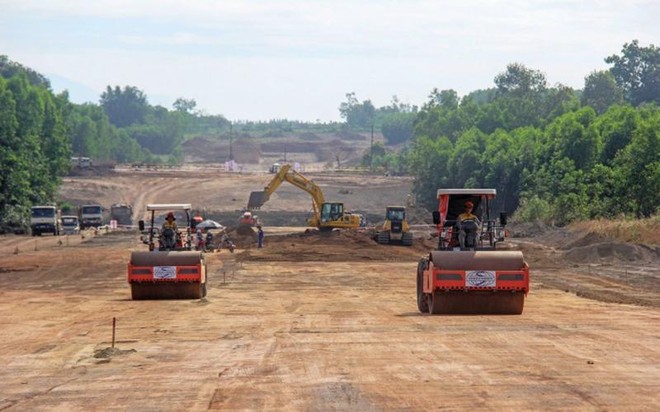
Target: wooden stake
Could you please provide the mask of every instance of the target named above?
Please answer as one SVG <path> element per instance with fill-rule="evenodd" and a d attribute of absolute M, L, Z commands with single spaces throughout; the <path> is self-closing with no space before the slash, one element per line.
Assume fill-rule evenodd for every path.
<path fill-rule="evenodd" d="M 112 346 L 113 350 L 115 346 L 115 335 L 116 323 L 116 319 L 117 318 L 113 317 L 112 330 Z"/>

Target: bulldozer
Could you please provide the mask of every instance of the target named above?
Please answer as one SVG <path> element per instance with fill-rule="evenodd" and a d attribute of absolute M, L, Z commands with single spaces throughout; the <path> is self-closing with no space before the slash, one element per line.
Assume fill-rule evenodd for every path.
<path fill-rule="evenodd" d="M 321 231 L 329 231 L 336 228 L 355 229 L 364 225 L 364 218 L 358 214 L 346 212 L 344 208 L 344 204 L 339 202 L 326 202 L 324 195 L 320 187 L 299 172 L 293 169 L 290 164 L 283 164 L 279 170 L 263 191 L 257 191 L 251 192 L 248 202 L 247 209 L 252 210 L 260 208 L 280 186 L 284 182 L 288 182 L 294 186 L 303 190 L 310 194 L 312 198 L 313 215 L 307 221 L 308 226 L 317 228 Z"/>
<path fill-rule="evenodd" d="M 507 219 L 506 213 L 500 213 L 498 220 L 492 219 L 490 213 L 490 203 L 496 196 L 496 189 L 438 189 L 438 209 L 431 214 L 438 233 L 438 248 L 419 260 L 417 270 L 417 304 L 419 312 L 433 314 L 522 314 L 530 283 L 529 267 L 520 251 L 507 251 L 497 250 L 497 245 L 505 240 Z M 473 207 L 474 220 L 461 213 L 468 204 Z"/>
<path fill-rule="evenodd" d="M 149 224 L 146 228 L 144 219 L 138 222 L 139 230 L 143 233 L 142 240 L 149 250 L 132 252 L 128 266 L 128 282 L 131 288 L 131 296 L 133 300 L 154 299 L 199 299 L 206 296 L 207 290 L 206 264 L 202 252 L 194 250 L 192 231 L 192 208 L 190 204 L 147 204 L 147 211 L 150 215 Z M 176 230 L 169 228 L 161 229 L 156 222 L 158 213 L 162 213 L 172 212 L 182 223 Z"/>
<path fill-rule="evenodd" d="M 386 208 L 385 221 L 378 231 L 376 239 L 379 244 L 401 244 L 405 246 L 411 246 L 413 243 L 413 234 L 410 230 L 406 217 L 406 208 L 402 206 L 387 206 Z"/>

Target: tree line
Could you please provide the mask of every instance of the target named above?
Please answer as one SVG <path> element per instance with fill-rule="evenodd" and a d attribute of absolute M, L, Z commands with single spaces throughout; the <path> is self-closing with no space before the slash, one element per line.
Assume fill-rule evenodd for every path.
<path fill-rule="evenodd" d="M 460 98 L 454 90 L 433 90 L 422 109 L 397 113 L 414 117 L 409 126 L 410 142 L 403 150 L 395 151 L 380 145 L 364 157 L 363 164 L 380 166 L 396 173 L 407 173 L 414 176 L 413 192 L 418 202 L 429 208 L 436 207 L 436 188 L 447 187 L 467 188 L 490 187 L 498 189 L 495 207 L 510 213 L 514 211 L 521 220 L 541 220 L 549 223 L 564 224 L 575 220 L 622 216 L 647 217 L 660 212 L 660 59 L 660 50 L 654 46 L 642 47 L 636 40 L 623 46 L 621 54 L 604 58 L 612 66 L 609 70 L 593 72 L 586 76 L 584 90 L 574 90 L 561 84 L 549 86 L 543 73 L 518 63 L 511 64 L 494 78 L 495 88 L 478 90 Z M 378 122 L 387 124 L 388 108 L 375 109 L 370 101 L 358 102 L 354 95 L 348 95 L 348 101 L 340 106 L 344 118 L 360 127 Z M 390 133 L 383 126 L 382 131 L 387 143 L 399 143 L 398 135 Z"/>
<path fill-rule="evenodd" d="M 0 230 L 27 225 L 31 205 L 53 203 L 62 176 L 70 171 L 72 156 L 91 157 L 95 163 L 178 162 L 182 156 L 180 146 L 187 129 L 202 131 L 206 128 L 222 127 L 228 123 L 222 116 L 193 116 L 190 112 L 194 107 L 194 101 L 181 98 L 175 102 L 173 110 L 150 105 L 144 93 L 135 87 L 108 87 L 101 95 L 99 104 L 71 104 L 67 91 L 54 95 L 48 79 L 35 71 L 11 60 L 6 56 L 0 56 Z"/>
<path fill-rule="evenodd" d="M 283 120 L 231 123 L 221 115 L 208 115 L 195 111 L 196 101 L 179 97 L 171 109 L 150 105 L 146 95 L 135 86 L 110 86 L 101 94 L 99 104 L 72 104 L 66 92 L 53 94 L 48 79 L 33 70 L 0 55 L 0 226 L 27 220 L 30 205 L 54 201 L 60 177 L 70 169 L 70 155 L 90 157 L 98 161 L 125 162 L 181 162 L 181 143 L 192 136 L 235 132 L 268 137 L 287 136 L 294 128 L 313 138 L 315 132 L 331 131 L 347 136 L 375 130 L 382 132 L 386 144 L 377 144 L 363 157 L 363 165 L 382 167 L 395 173 L 407 173 L 415 177 L 413 191 L 419 203 L 431 208 L 435 207 L 435 190 L 440 187 L 496 187 L 499 194 L 496 206 L 526 220 L 539 219 L 560 224 L 579 219 L 631 215 L 641 217 L 657 213 L 660 202 L 660 113 L 660 50 L 653 45 L 644 47 L 636 40 L 624 45 L 620 53 L 605 58 L 611 69 L 588 74 L 583 90 L 574 90 L 560 84 L 549 86 L 543 73 L 515 62 L 494 77 L 494 88 L 474 91 L 460 98 L 454 90 L 432 90 L 426 103 L 420 107 L 401 102 L 395 95 L 388 106 L 376 108 L 369 99 L 361 102 L 350 92 L 338 108 L 344 124 L 315 124 Z"/>

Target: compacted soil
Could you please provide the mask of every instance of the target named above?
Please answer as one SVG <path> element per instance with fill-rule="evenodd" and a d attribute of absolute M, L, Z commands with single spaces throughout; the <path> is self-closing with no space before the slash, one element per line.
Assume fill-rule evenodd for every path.
<path fill-rule="evenodd" d="M 657 246 L 584 241 L 569 249 L 539 237 L 510 238 L 506 248 L 522 250 L 531 268 L 532 288 L 521 316 L 431 316 L 418 313 L 415 298 L 416 261 L 436 243 L 427 230 L 418 226 L 413 247 L 377 245 L 368 231 L 320 233 L 300 227 L 280 228 L 266 225 L 266 248 L 256 249 L 251 238 L 234 238 L 239 247 L 233 254 L 225 250 L 206 255 L 210 280 L 208 296 L 200 300 L 131 301 L 125 274 L 131 251 L 144 250 L 136 230 L 86 232 L 78 236 L 38 237 L 7 235 L 0 238 L 0 410 L 398 410 L 463 409 L 504 410 L 660 410 L 660 266 Z M 233 210 L 268 181 L 269 175 L 215 176 L 189 173 L 153 174 L 127 171 L 112 176 L 68 178 L 60 194 L 75 202 L 96 195 L 100 202 L 130 201 L 141 211 L 148 202 L 204 202 L 208 208 Z M 350 177 L 322 178 L 328 190 L 352 185 L 346 199 L 381 210 L 393 193 L 407 194 L 409 181 L 363 178 L 356 184 Z M 301 198 L 278 197 L 275 209 L 305 210 Z M 178 190 L 167 189 L 174 181 Z M 113 348 L 113 318 L 116 324 Z"/>

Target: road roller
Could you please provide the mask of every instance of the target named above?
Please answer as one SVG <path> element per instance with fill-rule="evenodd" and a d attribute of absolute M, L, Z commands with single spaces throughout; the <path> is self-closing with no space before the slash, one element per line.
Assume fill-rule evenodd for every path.
<path fill-rule="evenodd" d="M 417 271 L 417 304 L 420 312 L 431 314 L 522 314 L 525 298 L 529 290 L 529 267 L 520 251 L 497 250 L 497 245 L 505 240 L 507 219 L 505 211 L 500 213 L 498 219 L 491 218 L 490 204 L 496 195 L 496 189 L 438 189 L 438 209 L 433 212 L 433 221 L 438 231 L 438 248 L 419 260 Z"/>
<path fill-rule="evenodd" d="M 199 299 L 206 296 L 207 288 L 206 266 L 203 254 L 193 249 L 192 210 L 191 204 L 147 204 L 147 210 L 149 217 L 148 227 L 142 219 L 138 223 L 143 243 L 148 246 L 148 251 L 132 251 L 128 268 L 128 282 L 131 288 L 131 296 L 133 300 L 154 299 Z"/>

